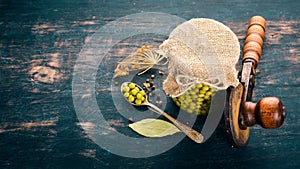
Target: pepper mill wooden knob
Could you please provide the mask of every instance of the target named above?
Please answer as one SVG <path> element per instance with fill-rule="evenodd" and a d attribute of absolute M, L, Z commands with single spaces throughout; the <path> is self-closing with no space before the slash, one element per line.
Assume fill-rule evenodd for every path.
<path fill-rule="evenodd" d="M 246 102 L 244 106 L 244 114 L 243 112 L 244 118 L 244 123 L 249 127 L 255 125 L 253 124 L 258 124 L 262 126 L 264 128 L 271 129 L 280 127 L 283 123 L 286 114 L 285 109 L 281 100 L 275 97 L 266 97 L 262 99 L 257 103 L 247 102 Z"/>

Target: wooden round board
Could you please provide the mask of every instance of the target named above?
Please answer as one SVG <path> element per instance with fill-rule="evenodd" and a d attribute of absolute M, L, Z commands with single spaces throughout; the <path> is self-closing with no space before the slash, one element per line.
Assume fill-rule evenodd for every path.
<path fill-rule="evenodd" d="M 243 86 L 240 84 L 235 88 L 232 87 L 228 88 L 228 92 L 226 104 L 224 112 L 226 131 L 233 146 L 237 147 L 241 147 L 246 145 L 248 141 L 250 130 L 249 126 L 248 128 L 244 130 L 239 128 L 239 114 L 243 90 Z"/>

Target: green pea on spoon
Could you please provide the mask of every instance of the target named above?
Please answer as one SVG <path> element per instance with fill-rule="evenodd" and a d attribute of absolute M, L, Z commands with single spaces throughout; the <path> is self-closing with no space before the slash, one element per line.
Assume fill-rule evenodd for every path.
<path fill-rule="evenodd" d="M 150 107 L 153 112 L 157 113 L 165 117 L 169 120 L 179 129 L 184 133 L 192 140 L 197 143 L 202 143 L 203 139 L 203 136 L 198 132 L 186 125 L 178 121 L 168 114 L 166 113 L 156 106 L 148 101 L 146 93 L 140 86 L 134 83 L 130 82 L 124 82 L 121 86 L 121 90 L 124 97 L 129 103 L 135 106 L 146 106 Z"/>

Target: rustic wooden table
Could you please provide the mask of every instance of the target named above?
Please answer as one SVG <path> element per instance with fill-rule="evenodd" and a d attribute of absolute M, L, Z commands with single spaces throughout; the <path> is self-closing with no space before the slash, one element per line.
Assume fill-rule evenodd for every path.
<path fill-rule="evenodd" d="M 135 0 L 121 1 L 96 1 L 92 0 L 74 1 L 65 0 L 15 1 L 4 0 L 0 2 L 0 108 L 0 168 L 154 168 L 293 168 L 300 168 L 300 114 L 298 106 L 300 102 L 300 34 L 300 2 L 295 0 L 283 1 L 244 1 L 236 0 L 228 2 L 224 1 L 182 1 L 178 0 L 170 1 L 139 1 Z M 257 85 L 254 91 L 254 102 L 266 96 L 276 96 L 282 99 L 288 114 L 282 127 L 278 129 L 267 130 L 255 125 L 251 130 L 250 140 L 247 146 L 239 149 L 231 147 L 225 134 L 223 120 L 214 134 L 205 144 L 196 144 L 186 138 L 170 150 L 156 156 L 145 158 L 129 158 L 118 156 L 100 147 L 88 138 L 82 127 L 91 127 L 90 124 L 81 124 L 77 118 L 72 99 L 72 75 L 74 66 L 81 50 L 95 32 L 107 23 L 124 16 L 142 12 L 159 12 L 171 14 L 186 19 L 201 17 L 211 18 L 222 22 L 233 30 L 237 35 L 242 47 L 244 42 L 247 29 L 248 20 L 255 15 L 261 15 L 267 19 L 267 29 L 263 49 L 263 55 L 258 68 Z M 122 131 L 130 135 L 130 131 L 127 127 L 129 121 L 119 115 L 111 105 L 110 83 L 102 79 L 110 79 L 116 62 L 106 59 L 104 66 L 109 67 L 97 74 L 96 95 L 102 111 L 107 113 L 112 130 Z M 121 43 L 121 48 L 116 48 L 116 55 L 118 59 L 124 55 L 126 48 L 138 47 L 126 41 Z M 167 37 L 157 36 L 148 38 L 145 42 L 159 44 Z M 83 98 L 91 96 L 84 94 Z"/>

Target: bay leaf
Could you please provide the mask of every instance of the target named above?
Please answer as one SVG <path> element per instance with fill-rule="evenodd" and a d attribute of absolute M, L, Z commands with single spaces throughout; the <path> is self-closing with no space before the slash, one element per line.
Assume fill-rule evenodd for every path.
<path fill-rule="evenodd" d="M 153 119 L 147 118 L 149 119 L 144 119 L 140 121 L 130 124 L 129 125 L 130 128 L 141 135 L 145 136 L 146 137 L 162 137 L 175 134 L 175 133 L 180 132 L 180 131 L 176 126 L 169 122 L 163 120 L 157 119 Z"/>

